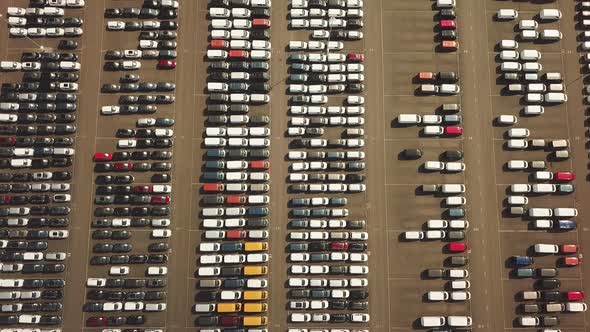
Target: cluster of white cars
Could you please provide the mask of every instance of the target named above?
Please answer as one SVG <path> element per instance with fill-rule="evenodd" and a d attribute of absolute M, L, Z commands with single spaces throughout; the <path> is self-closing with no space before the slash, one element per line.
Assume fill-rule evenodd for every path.
<path fill-rule="evenodd" d="M 85 5 L 84 0 L 65 0 L 55 2 L 51 1 L 46 2 L 47 7 L 33 7 L 29 8 L 11 7 L 7 8 L 9 31 L 10 37 L 23 37 L 27 36 L 31 38 L 56 37 L 80 37 L 83 33 L 83 29 L 79 27 L 66 27 L 54 26 L 48 27 L 30 23 L 38 18 L 59 18 L 64 16 L 65 10 L 61 7 L 72 8 L 79 8 Z"/>
<path fill-rule="evenodd" d="M 350 198 L 345 196 L 335 197 L 326 194 L 352 194 L 365 192 L 364 174 L 358 174 L 365 169 L 364 132 L 365 97 L 361 94 L 364 90 L 364 55 L 359 53 L 338 53 L 346 47 L 346 41 L 362 39 L 363 0 L 291 0 L 289 10 L 290 28 L 311 30 L 310 40 L 291 40 L 288 45 L 290 70 L 287 80 L 287 93 L 292 95 L 289 110 L 289 126 L 286 133 L 292 140 L 293 149 L 288 152 L 290 191 L 299 195 L 308 194 L 312 196 L 297 196 L 290 199 L 290 226 L 288 250 L 290 299 L 289 304 L 289 322 L 294 323 L 368 323 L 368 278 L 367 232 L 361 230 L 366 227 L 365 220 L 353 220 L 343 219 L 358 213 L 348 206 Z M 349 92 L 342 106 L 332 105 L 330 95 Z M 342 138 L 336 139 L 323 138 L 336 128 L 342 128 Z M 308 328 L 289 328 L 289 332 L 316 331 Z M 348 332 L 348 329 L 321 329 L 321 331 Z M 326 312 L 333 309 L 348 310 L 348 312 Z M 331 279 L 316 279 L 327 275 L 331 275 Z"/>
<path fill-rule="evenodd" d="M 543 66 L 539 61 L 543 56 L 537 49 L 523 49 L 519 51 L 519 44 L 516 40 L 505 39 L 498 43 L 501 76 L 507 83 L 506 92 L 511 93 L 523 94 L 525 102 L 530 105 L 553 104 L 563 103 L 567 101 L 565 86 L 562 82 L 561 74 L 549 72 L 542 75 Z M 544 41 L 559 41 L 562 36 L 560 31 L 547 29 L 537 32 L 540 22 L 542 24 L 559 20 L 562 14 L 558 9 L 544 9 L 538 14 L 539 22 L 532 20 L 520 20 L 518 26 L 520 42 L 529 42 L 539 38 Z M 500 9 L 496 14 L 496 18 L 501 21 L 515 20 L 518 16 L 518 12 L 513 9 Z M 537 111 L 526 115 L 542 114 Z"/>

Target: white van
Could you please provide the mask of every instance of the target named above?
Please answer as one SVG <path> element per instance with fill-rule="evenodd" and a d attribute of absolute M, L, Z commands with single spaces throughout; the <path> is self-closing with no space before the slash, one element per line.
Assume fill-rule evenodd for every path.
<path fill-rule="evenodd" d="M 531 217 L 549 217 L 553 216 L 553 211 L 549 208 L 530 208 L 528 211 L 528 215 Z"/>
<path fill-rule="evenodd" d="M 528 143 L 526 140 L 520 139 L 509 139 L 507 142 L 507 148 L 512 149 L 524 149 L 528 147 Z"/>
<path fill-rule="evenodd" d="M 449 299 L 449 293 L 445 291 L 430 291 L 427 293 L 427 297 L 429 301 L 444 301 Z"/>
<path fill-rule="evenodd" d="M 578 210 L 575 208 L 555 208 L 554 207 L 553 212 L 556 217 L 573 217 L 578 215 Z"/>
<path fill-rule="evenodd" d="M 507 200 L 509 205 L 526 205 L 528 202 L 528 198 L 525 196 L 508 196 L 508 198 Z"/>
<path fill-rule="evenodd" d="M 520 35 L 519 35 L 522 40 L 535 40 L 539 38 L 539 32 L 538 32 L 535 30 L 522 30 L 521 32 L 520 30 Z"/>
<path fill-rule="evenodd" d="M 520 51 L 520 57 L 522 60 L 529 61 L 536 61 L 542 58 L 541 52 L 531 49 L 528 49 Z"/>
<path fill-rule="evenodd" d="M 462 196 L 453 196 L 445 198 L 445 204 L 448 206 L 458 206 L 465 205 L 466 203 L 466 198 Z"/>
<path fill-rule="evenodd" d="M 421 326 L 424 327 L 440 327 L 445 325 L 446 321 L 445 317 L 439 316 L 422 316 L 420 319 Z M 440 1 L 442 0 L 437 0 Z"/>
<path fill-rule="evenodd" d="M 227 131 L 227 136 L 234 137 L 243 137 L 248 136 L 249 132 L 248 128 L 232 127 L 231 128 L 227 128 L 226 133 Z"/>
<path fill-rule="evenodd" d="M 210 92 L 224 92 L 228 91 L 228 85 L 227 83 L 217 82 L 208 82 L 207 85 L 207 90 Z"/>
<path fill-rule="evenodd" d="M 583 312 L 587 311 L 587 304 L 582 302 L 567 302 L 565 305 L 565 311 L 568 312 Z"/>
<path fill-rule="evenodd" d="M 216 304 L 213 304 L 209 303 L 207 304 L 195 304 L 193 308 L 193 310 L 195 313 L 214 312 L 216 308 Z"/>
<path fill-rule="evenodd" d="M 223 260 L 222 256 L 220 255 L 201 255 L 199 259 L 199 263 L 203 265 L 208 264 L 218 264 L 222 262 Z"/>
<path fill-rule="evenodd" d="M 226 172 L 225 177 L 226 181 L 244 181 L 246 180 L 248 176 L 246 172 Z"/>
<path fill-rule="evenodd" d="M 518 18 L 518 13 L 516 10 L 512 9 L 499 9 L 496 15 L 497 19 L 504 20 L 512 20 Z"/>
<path fill-rule="evenodd" d="M 403 124 L 416 124 L 421 123 L 422 119 L 422 117 L 416 114 L 400 114 L 398 117 L 398 123 Z"/>
<path fill-rule="evenodd" d="M 270 198 L 268 195 L 252 195 L 248 196 L 248 203 L 251 204 L 266 204 L 269 202 Z"/>
<path fill-rule="evenodd" d="M 231 35 L 229 31 L 225 30 L 221 30 L 213 29 L 215 30 L 211 30 L 211 39 L 216 39 L 229 40 L 231 37 Z"/>
<path fill-rule="evenodd" d="M 444 128 L 441 126 L 425 126 L 423 130 L 423 134 L 426 135 L 430 136 L 441 135 L 444 133 Z"/>
<path fill-rule="evenodd" d="M 549 81 L 562 81 L 562 77 L 561 73 L 557 72 L 549 72 L 545 74 L 545 78 Z"/>
<path fill-rule="evenodd" d="M 270 136 L 270 130 L 269 128 L 261 127 L 252 127 L 250 128 L 249 129 L 249 135 L 252 137 L 266 137 Z"/>
<path fill-rule="evenodd" d="M 522 316 L 518 318 L 518 322 L 521 326 L 526 327 L 532 326 L 532 327 L 541 325 L 540 324 L 540 319 L 539 317 L 527 316 Z"/>
<path fill-rule="evenodd" d="M 198 275 L 201 276 L 216 276 L 220 274 L 221 270 L 219 267 L 199 267 L 198 271 Z"/>
<path fill-rule="evenodd" d="M 449 227 L 455 229 L 467 229 L 469 226 L 469 222 L 466 220 L 450 220 L 449 223 Z"/>
<path fill-rule="evenodd" d="M 539 115 L 544 113 L 544 107 L 540 105 L 528 105 L 523 108 L 523 113 L 526 115 Z"/>
<path fill-rule="evenodd" d="M 525 62 L 522 66 L 522 70 L 525 72 L 538 72 L 542 70 L 543 68 L 541 64 L 537 62 Z"/>
<path fill-rule="evenodd" d="M 516 62 L 502 62 L 500 69 L 503 72 L 513 72 L 520 71 L 522 70 L 522 66 L 520 63 Z"/>
<path fill-rule="evenodd" d="M 206 137 L 204 141 L 204 145 L 208 147 L 221 147 L 226 145 L 226 139 L 218 137 Z"/>
<path fill-rule="evenodd" d="M 230 48 L 233 49 L 249 50 L 251 49 L 251 45 L 250 41 L 244 40 L 231 40 L 230 43 Z"/>
<path fill-rule="evenodd" d="M 404 232 L 404 239 L 407 240 L 420 240 L 424 238 L 424 232 L 420 231 L 408 231 Z"/>
<path fill-rule="evenodd" d="M 228 56 L 228 52 L 224 50 L 210 49 L 207 50 L 207 55 L 208 59 L 226 59 Z"/>
<path fill-rule="evenodd" d="M 556 186 L 553 184 L 536 184 L 532 185 L 532 191 L 536 193 L 549 193 L 556 192 Z"/>
<path fill-rule="evenodd" d="M 254 60 L 266 60 L 271 59 L 271 52 L 270 52 L 266 50 L 252 50 L 250 54 L 251 59 Z"/>
<path fill-rule="evenodd" d="M 248 103 L 250 98 L 249 95 L 241 93 L 234 93 L 230 94 L 230 101 L 233 103 Z"/>
<path fill-rule="evenodd" d="M 521 20 L 519 23 L 518 28 L 519 26 L 519 30 L 536 30 L 538 27 L 538 22 L 537 22 L 534 20 Z"/>
<path fill-rule="evenodd" d="M 534 252 L 534 253 L 539 254 L 554 254 L 559 252 L 559 249 L 557 245 L 549 244 L 536 244 L 533 246 Z"/>
<path fill-rule="evenodd" d="M 449 284 L 450 288 L 455 290 L 466 289 L 470 288 L 470 281 L 466 280 L 454 280 L 456 281 L 451 281 Z"/>
<path fill-rule="evenodd" d="M 550 304 L 546 304 L 545 311 L 548 312 L 561 312 L 565 310 L 565 305 L 561 303 L 548 303 Z"/>
<path fill-rule="evenodd" d="M 549 229 L 553 228 L 553 221 L 549 219 L 538 219 L 533 221 L 533 227 L 537 229 Z"/>
<path fill-rule="evenodd" d="M 270 101 L 270 96 L 267 94 L 251 94 L 250 97 L 251 102 L 256 103 L 269 103 Z"/>
<path fill-rule="evenodd" d="M 448 227 L 448 221 L 446 220 L 440 220 L 432 219 L 427 221 L 427 228 L 430 229 L 443 229 Z"/>
<path fill-rule="evenodd" d="M 510 191 L 513 193 L 526 193 L 531 191 L 531 185 L 529 184 L 512 184 L 510 187 Z"/>
<path fill-rule="evenodd" d="M 436 5 L 437 9 L 450 8 L 455 8 L 456 4 L 456 0 L 437 0 L 436 3 Z M 444 326 L 444 323 L 443 324 Z"/>
<path fill-rule="evenodd" d="M 562 38 L 562 34 L 559 30 L 551 29 L 546 29 L 541 31 L 540 36 L 541 39 L 550 40 L 561 40 Z"/>
<path fill-rule="evenodd" d="M 557 9 L 542 9 L 539 15 L 540 19 L 545 20 L 558 20 L 562 17 L 562 13 Z"/>
<path fill-rule="evenodd" d="M 472 318 L 469 316 L 448 316 L 447 319 L 447 324 L 452 327 L 467 327 L 472 325 Z"/>
<path fill-rule="evenodd" d="M 204 242 L 199 245 L 199 251 L 202 252 L 216 252 L 220 250 L 220 244 L 218 243 Z"/>
<path fill-rule="evenodd" d="M 249 146 L 252 147 L 266 147 L 270 146 L 270 140 L 265 138 L 251 138 L 249 141 Z"/>
<path fill-rule="evenodd" d="M 551 93 L 546 93 L 544 97 L 545 102 L 550 103 L 562 103 L 567 102 L 568 99 L 566 94 L 565 93 L 555 92 L 549 92 Z"/>
<path fill-rule="evenodd" d="M 441 192 L 446 194 L 463 193 L 465 192 L 465 185 L 461 184 L 442 184 L 441 187 Z"/>
<path fill-rule="evenodd" d="M 530 130 L 526 128 L 512 128 L 507 131 L 507 136 L 511 138 L 524 138 L 529 136 L 530 134 Z"/>

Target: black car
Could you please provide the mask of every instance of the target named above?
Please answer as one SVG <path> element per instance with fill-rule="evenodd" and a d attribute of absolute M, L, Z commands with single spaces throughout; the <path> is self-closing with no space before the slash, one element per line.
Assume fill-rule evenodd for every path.
<path fill-rule="evenodd" d="M 43 264 L 24 264 L 22 268 L 22 273 L 27 274 L 39 273 L 43 273 L 44 268 Z"/>
<path fill-rule="evenodd" d="M 124 280 L 122 279 L 118 279 L 108 278 L 106 282 L 105 287 L 110 288 L 121 288 L 123 285 L 124 284 Z"/>
<path fill-rule="evenodd" d="M 151 252 L 161 252 L 168 251 L 169 249 L 169 245 L 166 243 L 152 243 L 148 245 L 148 251 Z"/>
<path fill-rule="evenodd" d="M 111 18 L 120 17 L 122 13 L 120 8 L 106 8 L 105 11 L 104 16 L 107 18 Z"/>
<path fill-rule="evenodd" d="M 130 255 L 129 258 L 129 264 L 145 264 L 147 261 L 148 263 L 148 256 L 144 255 Z M 153 261 L 152 263 L 154 263 Z"/>
<path fill-rule="evenodd" d="M 105 293 L 105 299 L 111 301 L 119 301 L 124 299 L 124 293 L 120 291 L 110 291 Z"/>
<path fill-rule="evenodd" d="M 4 316 L 0 316 L 0 325 L 16 325 L 18 322 L 18 316 L 12 315 L 6 315 Z M 25 310 L 20 309 L 23 311 Z"/>
<path fill-rule="evenodd" d="M 114 181 L 115 184 L 129 184 L 133 183 L 135 179 L 133 176 L 129 175 L 123 175 L 121 176 L 115 176 Z"/>
<path fill-rule="evenodd" d="M 112 232 L 111 230 L 95 230 L 94 232 L 93 230 L 92 237 L 94 239 L 107 239 L 111 238 Z"/>
<path fill-rule="evenodd" d="M 120 326 L 125 324 L 126 320 L 126 318 L 121 316 L 113 316 L 107 318 L 106 323 L 107 326 Z"/>
<path fill-rule="evenodd" d="M 129 325 L 143 325 L 145 322 L 145 316 L 141 315 L 135 315 L 133 316 L 128 316 L 126 320 L 126 324 Z"/>
<path fill-rule="evenodd" d="M 346 322 L 347 316 L 346 314 L 331 314 L 330 317 L 330 322 L 339 323 L 341 323 Z"/>
<path fill-rule="evenodd" d="M 39 323 L 41 325 L 58 325 L 62 323 L 62 317 L 60 316 L 41 316 Z"/>
<path fill-rule="evenodd" d="M 347 302 L 345 301 L 330 301 L 329 304 L 330 309 L 335 310 L 345 310 L 347 307 Z"/>
<path fill-rule="evenodd" d="M 107 256 L 93 256 L 92 258 L 91 256 L 90 263 L 92 265 L 105 265 L 109 264 L 110 260 L 111 259 Z"/>
<path fill-rule="evenodd" d="M 83 22 L 83 19 L 76 17 L 64 17 L 64 27 L 78 27 L 82 26 Z"/>
<path fill-rule="evenodd" d="M 147 291 L 149 292 L 145 292 L 145 300 L 148 301 L 162 300 L 166 298 L 166 292 L 156 291 Z"/>
<path fill-rule="evenodd" d="M 59 60 L 62 61 L 77 61 L 79 60 L 79 56 L 75 53 L 70 52 L 66 52 L 64 53 L 60 53 L 59 56 Z"/>
<path fill-rule="evenodd" d="M 125 281 L 123 287 L 126 288 L 142 288 L 146 286 L 146 280 L 144 279 L 125 279 Z"/>
<path fill-rule="evenodd" d="M 104 300 L 105 298 L 105 291 L 99 290 L 91 290 L 87 292 L 87 299 L 92 300 Z"/>
<path fill-rule="evenodd" d="M 160 30 L 177 30 L 178 26 L 178 25 L 176 21 L 160 21 Z"/>
<path fill-rule="evenodd" d="M 151 223 L 150 219 L 146 218 L 132 218 L 130 224 L 131 227 L 145 227 L 151 224 Z"/>
<path fill-rule="evenodd" d="M 46 312 L 54 312 L 61 311 L 63 310 L 63 306 L 61 303 L 57 302 L 51 302 L 47 303 L 42 303 L 41 311 Z"/>
<path fill-rule="evenodd" d="M 122 66 L 120 62 L 105 62 L 104 66 L 104 70 L 109 71 L 115 71 L 120 70 Z"/>
<path fill-rule="evenodd" d="M 68 40 L 60 40 L 60 42 L 58 44 L 58 48 L 61 49 L 75 49 L 78 47 L 78 43 L 75 41 L 70 39 Z M 65 25 L 65 22 L 64 23 Z"/>
<path fill-rule="evenodd" d="M 168 261 L 168 257 L 167 255 L 159 254 L 151 254 L 147 256 L 147 263 L 150 264 L 164 264 Z"/>

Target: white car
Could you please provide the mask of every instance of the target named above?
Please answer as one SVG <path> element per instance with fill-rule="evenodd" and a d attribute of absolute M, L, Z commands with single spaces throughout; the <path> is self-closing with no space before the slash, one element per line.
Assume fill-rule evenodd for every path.
<path fill-rule="evenodd" d="M 498 124 L 506 125 L 510 125 L 515 124 L 518 122 L 518 118 L 516 116 L 510 115 L 500 115 L 497 119 Z"/>
<path fill-rule="evenodd" d="M 46 30 L 43 28 L 27 28 L 27 35 L 33 37 L 42 37 L 46 35 Z"/>
<path fill-rule="evenodd" d="M 27 11 L 23 8 L 17 7 L 8 7 L 7 10 L 7 14 L 10 16 L 24 16 L 26 12 Z"/>
<path fill-rule="evenodd" d="M 291 19 L 290 22 L 291 28 L 300 29 L 304 29 L 310 27 L 310 21 L 306 19 Z"/>
<path fill-rule="evenodd" d="M 290 317 L 291 322 L 310 322 L 311 320 L 311 314 L 304 314 L 296 313 L 292 313 Z"/>
<path fill-rule="evenodd" d="M 133 70 L 140 69 L 141 67 L 141 62 L 139 61 L 134 60 L 130 61 L 123 61 L 122 64 L 122 68 L 125 70 Z"/>
<path fill-rule="evenodd" d="M 138 142 L 134 139 L 119 139 L 117 145 L 120 148 L 132 148 L 136 147 L 137 143 Z"/>
<path fill-rule="evenodd" d="M 109 274 L 112 275 L 125 275 L 129 274 L 130 269 L 126 266 L 114 266 L 109 269 Z"/>
<path fill-rule="evenodd" d="M 528 168 L 528 162 L 523 160 L 511 160 L 507 162 L 507 168 L 511 170 L 523 170 Z"/>
<path fill-rule="evenodd" d="M 110 30 L 114 31 L 119 30 L 124 30 L 125 28 L 125 22 L 121 21 L 107 21 L 107 29 Z"/>
<path fill-rule="evenodd" d="M 106 278 L 88 278 L 87 281 L 86 285 L 89 287 L 104 287 L 106 284 Z"/>
<path fill-rule="evenodd" d="M 65 29 L 64 27 L 64 32 L 65 36 L 69 36 L 74 37 L 81 36 L 83 33 L 83 29 L 78 27 L 66 27 Z"/>
<path fill-rule="evenodd" d="M 102 106 L 101 109 L 101 114 L 106 115 L 110 115 L 119 114 L 120 112 L 120 107 L 115 105 L 111 105 L 107 106 Z"/>
<path fill-rule="evenodd" d="M 370 321 L 370 315 L 368 314 L 358 313 L 354 313 L 350 315 L 350 321 L 354 323 L 366 323 Z"/>
<path fill-rule="evenodd" d="M 428 161 L 424 163 L 424 168 L 425 170 L 436 171 L 441 171 L 445 169 L 445 164 L 444 162 L 436 161 Z"/>
<path fill-rule="evenodd" d="M 11 36 L 18 37 L 23 37 L 28 35 L 27 29 L 18 27 L 13 27 L 9 29 L 9 33 Z"/>

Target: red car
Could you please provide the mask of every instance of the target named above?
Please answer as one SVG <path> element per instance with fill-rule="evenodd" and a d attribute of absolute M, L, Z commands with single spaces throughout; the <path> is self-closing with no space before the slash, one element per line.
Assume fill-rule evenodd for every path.
<path fill-rule="evenodd" d="M 584 292 L 582 291 L 568 291 L 570 292 L 566 292 L 566 297 L 568 301 L 575 301 L 584 300 L 585 296 Z"/>
<path fill-rule="evenodd" d="M 441 29 L 448 30 L 453 30 L 457 28 L 456 23 L 452 20 L 440 20 L 439 25 Z"/>
<path fill-rule="evenodd" d="M 169 204 L 170 202 L 170 197 L 168 196 L 152 196 L 150 202 L 151 204 L 164 205 Z"/>
<path fill-rule="evenodd" d="M 226 231 L 226 238 L 229 239 L 242 239 L 246 238 L 246 231 L 234 230 L 229 230 L 231 231 Z"/>
<path fill-rule="evenodd" d="M 139 194 L 142 193 L 151 193 L 153 189 L 152 189 L 153 187 L 149 185 L 139 185 L 134 187 L 134 192 Z"/>
<path fill-rule="evenodd" d="M 233 195 L 231 195 L 226 197 L 226 203 L 231 204 L 245 204 L 246 202 L 247 201 L 245 196 Z"/>
<path fill-rule="evenodd" d="M 441 50 L 448 51 L 453 51 L 457 50 L 458 46 L 457 42 L 456 41 L 452 41 L 446 40 L 444 41 L 442 41 L 440 45 Z"/>
<path fill-rule="evenodd" d="M 86 324 L 88 326 L 106 326 L 107 322 L 107 317 L 103 317 L 105 316 L 101 317 L 91 317 L 87 319 Z"/>
<path fill-rule="evenodd" d="M 574 253 L 578 252 L 578 246 L 575 244 L 562 244 L 564 245 L 560 245 L 560 253 L 564 253 L 566 254 L 570 253 Z"/>
<path fill-rule="evenodd" d="M 360 62 L 364 61 L 364 54 L 358 53 L 348 53 L 346 57 L 347 61 L 354 62 Z"/>
<path fill-rule="evenodd" d="M 249 53 L 248 51 L 240 50 L 230 50 L 228 56 L 229 58 L 240 59 L 245 59 L 249 58 Z"/>
<path fill-rule="evenodd" d="M 462 242 L 452 242 L 448 244 L 448 250 L 452 252 L 464 252 L 468 250 L 469 248 L 467 244 Z"/>
<path fill-rule="evenodd" d="M 219 192 L 224 190 L 224 186 L 223 184 L 207 183 L 209 184 L 204 184 L 202 187 L 203 191 L 208 192 Z"/>
<path fill-rule="evenodd" d="M 580 264 L 581 264 L 581 260 L 577 257 L 573 256 L 569 256 L 567 257 L 563 257 L 562 261 L 563 265 L 568 266 L 576 266 Z"/>
<path fill-rule="evenodd" d="M 343 251 L 348 249 L 349 245 L 347 242 L 332 242 L 330 245 L 330 249 L 333 250 L 341 250 Z"/>
<path fill-rule="evenodd" d="M 222 326 L 227 326 L 225 327 L 232 326 L 236 326 L 240 325 L 242 318 L 241 316 L 222 316 L 220 322 Z"/>
<path fill-rule="evenodd" d="M 114 158 L 113 157 L 111 153 L 103 153 L 99 152 L 94 154 L 94 161 L 110 161 Z"/>
<path fill-rule="evenodd" d="M 555 180 L 562 181 L 572 181 L 576 179 L 575 173 L 569 172 L 555 172 L 553 177 Z"/>
<path fill-rule="evenodd" d="M 10 204 L 11 200 L 11 196 L 0 196 L 0 205 L 6 205 Z"/>
<path fill-rule="evenodd" d="M 268 28 L 271 26 L 271 22 L 270 19 L 258 18 L 256 18 L 252 20 L 252 26 L 255 28 Z"/>
<path fill-rule="evenodd" d="M 14 137 L 0 137 L 0 146 L 14 146 L 16 143 L 16 138 Z"/>
<path fill-rule="evenodd" d="M 462 127 L 456 126 L 446 126 L 448 127 L 444 127 L 444 134 L 447 135 L 454 136 L 458 136 L 462 135 L 464 131 Z"/>
<path fill-rule="evenodd" d="M 133 166 L 131 163 L 114 163 L 114 170 L 119 171 L 128 171 L 132 170 Z"/>
<path fill-rule="evenodd" d="M 259 160 L 255 160 L 250 162 L 250 168 L 257 169 L 268 169 L 270 166 L 270 162 L 266 161 Z"/>
<path fill-rule="evenodd" d="M 163 69 L 171 69 L 176 68 L 176 61 L 174 60 L 163 60 L 163 59 L 158 61 L 158 68 Z"/>
<path fill-rule="evenodd" d="M 229 48 L 230 45 L 228 41 L 217 39 L 213 39 L 215 40 L 211 40 L 210 45 L 211 48 L 214 49 L 224 49 Z"/>

